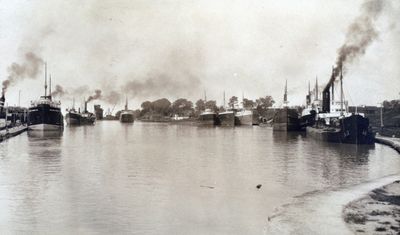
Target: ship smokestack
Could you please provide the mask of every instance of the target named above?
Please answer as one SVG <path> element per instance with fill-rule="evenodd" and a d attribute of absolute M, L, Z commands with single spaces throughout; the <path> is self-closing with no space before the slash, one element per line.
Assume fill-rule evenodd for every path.
<path fill-rule="evenodd" d="M 87 101 L 85 101 L 84 106 L 84 113 L 88 112 L 87 111 Z"/>
<path fill-rule="evenodd" d="M 5 102 L 5 90 L 3 87 L 2 92 L 2 96 L 0 98 L 0 111 L 3 111 L 3 109 Z"/>

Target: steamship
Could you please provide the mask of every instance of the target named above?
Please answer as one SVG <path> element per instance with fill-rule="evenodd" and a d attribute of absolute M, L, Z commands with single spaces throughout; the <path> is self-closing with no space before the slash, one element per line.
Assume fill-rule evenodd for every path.
<path fill-rule="evenodd" d="M 238 110 L 235 114 L 235 125 L 257 125 L 259 124 L 258 119 L 258 114 L 254 111 L 256 110 L 242 108 L 244 109 L 242 109 Z"/>
<path fill-rule="evenodd" d="M 221 126 L 234 126 L 235 124 L 235 114 L 234 110 L 227 110 L 218 114 L 218 118 Z"/>
<path fill-rule="evenodd" d="M 4 91 L 3 89 L 2 96 L 0 98 L 0 130 L 5 128 L 7 123 L 6 118 L 6 111 L 4 107 L 5 103 L 5 100 Z"/>
<path fill-rule="evenodd" d="M 321 100 L 319 99 L 320 93 L 319 95 L 318 78 L 316 78 L 315 87 L 313 91 L 312 93 L 310 89 L 310 84 L 309 82 L 308 89 L 308 93 L 306 96 L 306 105 L 302 111 L 299 122 L 300 122 L 300 128 L 302 131 L 306 130 L 307 125 L 308 126 L 312 126 L 314 125 L 316 120 L 316 116 L 321 110 Z"/>
<path fill-rule="evenodd" d="M 226 106 L 225 97 L 225 92 L 224 90 L 223 97 L 223 103 L 226 110 L 222 112 L 219 112 L 217 117 L 219 121 L 219 125 L 222 126 L 231 127 L 235 125 L 235 110 L 232 104 L 232 107 L 228 107 Z"/>
<path fill-rule="evenodd" d="M 210 109 L 205 109 L 199 116 L 198 120 L 198 124 L 204 126 L 213 126 L 218 124 L 218 116 L 215 112 Z"/>
<path fill-rule="evenodd" d="M 344 99 L 343 88 L 343 75 L 340 67 L 340 101 L 336 101 L 334 98 L 334 89 L 336 77 L 334 69 L 328 83 L 322 93 L 322 109 L 320 113 L 318 108 L 314 110 L 315 114 L 315 124 L 306 127 L 306 135 L 322 141 L 332 142 L 354 144 L 374 144 L 374 138 L 369 126 L 369 120 L 361 113 L 351 113 L 347 112 L 347 103 Z"/>
<path fill-rule="evenodd" d="M 300 130 L 299 125 L 299 115 L 297 109 L 291 108 L 288 106 L 287 93 L 287 82 L 286 80 L 284 94 L 284 99 L 282 108 L 278 109 L 275 114 L 273 118 L 273 131 L 298 131 Z"/>
<path fill-rule="evenodd" d="M 92 113 L 87 111 L 87 102 L 85 102 L 84 112 L 83 110 L 82 114 L 78 108 L 78 111 L 75 110 L 74 106 L 74 104 L 72 109 L 68 110 L 68 112 L 66 115 L 66 121 L 68 125 L 92 125 L 95 123 L 96 119 L 95 115 Z"/>
<path fill-rule="evenodd" d="M 120 122 L 125 123 L 133 123 L 134 121 L 134 115 L 133 111 L 128 109 L 128 101 L 126 97 L 126 101 L 125 108 L 122 112 L 121 110 L 120 117 Z"/>
<path fill-rule="evenodd" d="M 41 96 L 38 100 L 31 102 L 31 105 L 28 110 L 28 130 L 40 130 L 44 131 L 51 130 L 63 130 L 63 116 L 61 112 L 61 107 L 60 109 L 61 101 L 52 101 L 51 90 L 51 76 L 50 79 L 50 86 L 49 95 L 47 95 L 47 66 L 45 63 L 45 82 L 44 89 L 45 87 L 45 92 L 44 96 Z"/>

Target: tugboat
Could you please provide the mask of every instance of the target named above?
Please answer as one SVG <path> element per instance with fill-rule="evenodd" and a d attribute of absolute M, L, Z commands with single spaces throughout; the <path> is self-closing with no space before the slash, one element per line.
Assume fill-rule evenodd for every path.
<path fill-rule="evenodd" d="M 47 93 L 47 65 L 45 62 L 45 86 L 44 84 L 45 91 L 44 96 L 41 96 L 39 100 L 31 102 L 31 105 L 28 110 L 28 130 L 39 130 L 43 131 L 52 130 L 63 130 L 63 116 L 61 112 L 61 107 L 60 109 L 61 101 L 56 101 L 58 102 L 52 100 L 51 91 L 51 75 L 50 78 L 50 91 L 48 96 Z"/>
<path fill-rule="evenodd" d="M 120 117 L 120 122 L 125 123 L 133 123 L 134 121 L 134 115 L 133 111 L 128 109 L 128 101 L 126 97 L 126 100 L 125 109 L 121 112 Z"/>
<path fill-rule="evenodd" d="M 288 106 L 287 93 L 287 81 L 286 81 L 284 93 L 284 99 L 282 108 L 278 109 L 275 114 L 273 120 L 273 131 L 298 131 L 300 130 L 299 121 L 299 117 L 297 109 L 291 108 Z"/>
<path fill-rule="evenodd" d="M 342 68 L 340 68 L 340 100 L 338 103 L 334 98 L 334 83 L 336 78 L 334 69 L 332 69 L 332 74 L 330 79 L 323 91 L 322 111 L 316 114 L 316 120 L 314 125 L 306 127 L 307 135 L 316 139 L 329 142 L 344 143 L 361 145 L 362 144 L 373 144 L 374 140 L 372 132 L 369 126 L 369 119 L 364 117 L 364 114 L 358 113 L 348 113 L 346 108 L 347 104 L 344 100 L 343 89 L 343 82 Z M 330 98 L 332 93 L 332 99 Z"/>

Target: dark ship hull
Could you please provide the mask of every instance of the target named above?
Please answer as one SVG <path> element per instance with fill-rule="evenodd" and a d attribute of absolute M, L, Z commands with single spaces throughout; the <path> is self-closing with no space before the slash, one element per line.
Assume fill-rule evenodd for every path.
<path fill-rule="evenodd" d="M 275 113 L 273 120 L 273 130 L 276 131 L 299 131 L 300 129 L 300 125 L 299 120 L 298 113 L 296 109 L 284 108 L 282 108 Z"/>
<path fill-rule="evenodd" d="M 83 125 L 94 125 L 94 124 L 96 120 L 95 115 L 91 113 L 86 113 L 88 114 L 82 114 L 80 121 L 80 124 Z"/>
<path fill-rule="evenodd" d="M 374 144 L 374 138 L 372 133 L 369 128 L 369 119 L 357 114 L 354 114 L 348 117 L 345 117 L 339 120 L 333 125 L 329 126 L 325 126 L 324 124 L 318 123 L 311 127 L 306 128 L 307 132 L 307 136 L 313 137 L 318 140 L 330 142 L 340 143 L 355 144 L 359 145 L 364 144 Z"/>
<path fill-rule="evenodd" d="M 310 114 L 304 115 L 300 117 L 299 121 L 300 129 L 304 131 L 306 128 L 307 127 L 315 125 L 316 116 L 316 112 L 314 111 L 313 110 Z"/>
<path fill-rule="evenodd" d="M 79 113 L 76 113 L 71 112 L 67 113 L 65 117 L 67 124 L 68 125 L 80 125 L 80 117 L 81 117 Z"/>
<path fill-rule="evenodd" d="M 96 119 L 95 118 L 93 114 L 89 113 L 84 116 L 85 114 L 70 112 L 66 114 L 66 121 L 68 125 L 92 125 L 94 124 Z"/>
<path fill-rule="evenodd" d="M 234 126 L 235 124 L 235 115 L 233 111 L 228 111 L 226 112 L 220 113 L 218 116 L 219 121 L 221 126 Z"/>
<path fill-rule="evenodd" d="M 52 107 L 48 104 L 39 104 L 39 105 L 32 107 L 29 108 L 28 113 L 28 129 L 31 130 L 62 130 L 63 128 L 63 117 L 60 108 L 54 107 Z"/>
<path fill-rule="evenodd" d="M 218 124 L 218 118 L 217 114 L 213 113 L 208 113 L 206 114 L 202 114 L 200 115 L 198 120 L 198 124 L 202 126 L 213 126 Z"/>
<path fill-rule="evenodd" d="M 120 122 L 125 123 L 133 123 L 134 121 L 134 115 L 131 113 L 124 113 L 120 114 Z"/>

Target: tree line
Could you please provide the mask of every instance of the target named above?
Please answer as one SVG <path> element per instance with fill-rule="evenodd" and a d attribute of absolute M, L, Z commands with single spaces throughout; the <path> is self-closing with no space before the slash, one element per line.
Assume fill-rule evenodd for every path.
<path fill-rule="evenodd" d="M 141 104 L 141 108 L 135 111 L 137 118 L 160 117 L 172 117 L 176 115 L 183 117 L 197 117 L 202 112 L 207 109 L 217 112 L 222 112 L 228 109 L 234 109 L 238 108 L 239 104 L 239 100 L 237 96 L 232 96 L 228 101 L 226 106 L 222 105 L 218 106 L 215 100 L 208 100 L 206 101 L 202 99 L 197 100 L 195 103 L 189 100 L 184 98 L 180 98 L 172 102 L 165 98 L 158 99 L 154 101 L 145 101 Z M 274 104 L 275 102 L 271 96 L 267 95 L 267 96 L 254 100 L 243 98 L 243 108 L 248 109 L 255 109 L 261 114 Z"/>

